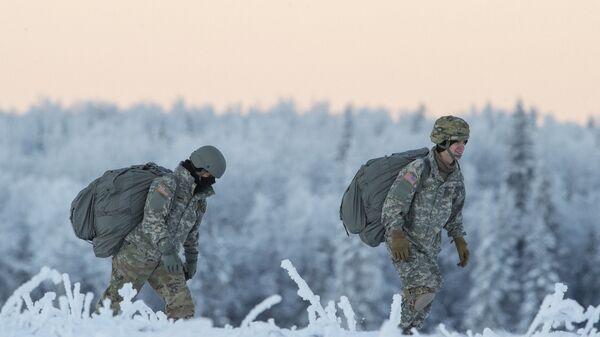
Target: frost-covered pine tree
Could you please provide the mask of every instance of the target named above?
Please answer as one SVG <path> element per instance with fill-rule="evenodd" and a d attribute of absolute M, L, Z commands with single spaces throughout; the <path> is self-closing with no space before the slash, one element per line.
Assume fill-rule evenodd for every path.
<path fill-rule="evenodd" d="M 585 237 L 583 255 L 580 256 L 579 261 L 575 267 L 578 276 L 577 283 L 574 287 L 574 297 L 580 299 L 580 303 L 585 307 L 592 305 L 598 305 L 600 301 L 600 234 L 595 226 L 590 226 Z"/>
<path fill-rule="evenodd" d="M 558 240 L 559 221 L 552 197 L 552 188 L 549 178 L 540 172 L 536 181 L 535 188 L 534 208 L 531 212 L 532 222 L 526 238 L 524 265 L 523 286 L 524 301 L 521 307 L 522 320 L 520 330 L 526 329 L 538 310 L 541 303 L 545 296 L 553 291 L 555 283 L 559 281 L 560 258 Z"/>
<path fill-rule="evenodd" d="M 600 129 L 598 119 L 594 118 L 595 117 L 590 117 L 588 120 L 587 127 L 594 135 L 595 133 L 595 143 L 597 148 L 600 148 Z"/>
<path fill-rule="evenodd" d="M 421 104 L 415 112 L 413 113 L 411 126 L 411 130 L 415 133 L 419 132 L 425 125 L 426 121 L 425 112 L 426 112 L 426 108 L 424 104 Z"/>
<path fill-rule="evenodd" d="M 347 165 L 349 153 L 351 146 L 354 130 L 353 113 L 350 107 L 345 110 L 343 121 L 343 127 L 340 142 L 339 142 L 336 160 L 339 164 L 345 166 L 346 163 Z"/>
<path fill-rule="evenodd" d="M 463 322 L 466 328 L 479 333 L 485 328 L 502 328 L 510 326 L 514 321 L 510 313 L 513 305 L 511 299 L 518 286 L 515 282 L 514 267 L 516 257 L 513 253 L 515 242 L 514 238 L 504 225 L 506 217 L 503 210 L 506 203 L 505 198 L 503 204 L 498 204 L 498 198 L 492 191 L 482 192 L 482 197 L 478 202 L 477 208 L 479 212 L 478 219 L 479 235 L 476 248 L 473 252 L 473 266 L 471 274 L 472 286 L 469 295 L 468 308 Z M 507 193 L 505 185 L 502 193 Z"/>
<path fill-rule="evenodd" d="M 587 122 L 586 126 L 588 130 L 592 130 L 596 129 L 597 125 L 597 121 L 595 117 L 594 119 L 594 116 L 589 116 Z"/>
<path fill-rule="evenodd" d="M 11 241 L 3 244 L 3 249 L 0 250 L 2 254 L 3 258 L 0 262 L 0 288 L 0 303 L 7 299 L 13 290 L 28 279 L 32 274 L 31 262 L 32 254 L 30 244 L 31 230 L 25 227 L 24 222 L 16 222 L 15 229 L 12 230 Z M 16 236 L 14 233 L 18 233 Z"/>
<path fill-rule="evenodd" d="M 473 303 L 467 327 L 480 328 L 485 327 L 503 327 L 510 330 L 522 328 L 522 322 L 520 308 L 524 305 L 525 279 L 529 266 L 527 258 L 529 240 L 528 233 L 531 229 L 532 185 L 535 164 L 532 137 L 532 123 L 530 117 L 525 112 L 520 101 L 512 118 L 512 128 L 507 141 L 508 157 L 505 163 L 499 163 L 503 159 L 498 158 L 498 163 L 504 166 L 505 174 L 500 185 L 498 197 L 496 201 L 497 211 L 491 221 L 492 227 L 485 231 L 481 231 L 480 246 L 476 252 L 478 267 L 473 276 L 473 289 L 470 296 Z M 492 293 L 486 294 L 493 289 Z"/>
<path fill-rule="evenodd" d="M 378 266 L 378 259 L 373 249 L 368 247 L 359 239 L 358 235 L 346 235 L 340 227 L 339 235 L 334 238 L 335 253 L 334 266 L 334 273 L 335 277 L 333 294 L 337 296 L 347 296 L 356 313 L 364 329 L 369 323 L 377 319 L 377 310 L 380 306 L 378 302 L 377 290 L 381 288 L 377 285 L 382 283 L 382 274 Z M 354 130 L 353 113 L 350 108 L 345 111 L 343 128 L 336 161 L 340 168 L 339 172 L 344 172 L 339 178 L 340 191 L 345 190 L 345 185 L 349 184 L 357 168 L 350 167 L 349 158 L 351 152 Z"/>
<path fill-rule="evenodd" d="M 514 260 L 514 265 L 508 266 L 512 271 L 517 286 L 509 296 L 512 308 L 508 307 L 504 310 L 510 310 L 517 329 L 523 331 L 531 319 L 530 306 L 527 302 L 530 298 L 529 294 L 535 290 L 535 282 L 530 282 L 528 275 L 531 269 L 535 268 L 533 260 L 534 251 L 530 247 L 534 242 L 535 238 L 531 236 L 535 222 L 533 214 L 533 184 L 535 176 L 535 154 L 532 134 L 534 127 L 532 118 L 524 110 L 523 106 L 520 101 L 513 116 L 512 136 L 509 142 L 509 157 L 506 182 L 507 194 L 503 197 L 507 198 L 508 204 L 503 209 L 506 228 L 513 237 L 514 245 L 509 252 Z"/>
<path fill-rule="evenodd" d="M 515 222 L 521 230 L 522 240 L 518 245 L 520 254 L 518 262 L 522 296 L 522 303 L 519 308 L 521 319 L 518 327 L 520 331 L 526 330 L 537 312 L 544 297 L 554 289 L 554 284 L 559 281 L 558 274 L 559 266 L 557 250 L 559 222 L 552 197 L 553 193 L 549 177 L 551 173 L 546 171 L 544 165 L 540 164 L 535 150 L 536 146 L 531 140 L 535 139 L 535 124 L 537 113 L 533 110 L 530 117 L 517 111 L 515 118 L 515 131 L 523 134 L 522 141 L 523 154 L 530 158 L 522 162 L 526 170 L 519 180 L 522 185 L 519 191 L 523 199 L 520 201 L 524 212 L 520 218 L 520 222 Z"/>
<path fill-rule="evenodd" d="M 505 181 L 508 188 L 513 198 L 515 209 L 521 215 L 526 214 L 529 210 L 534 172 L 535 163 L 532 136 L 532 122 L 529 116 L 525 112 L 521 102 L 519 102 L 512 119 L 513 124 L 511 137 L 508 141 L 509 146 L 507 174 Z"/>

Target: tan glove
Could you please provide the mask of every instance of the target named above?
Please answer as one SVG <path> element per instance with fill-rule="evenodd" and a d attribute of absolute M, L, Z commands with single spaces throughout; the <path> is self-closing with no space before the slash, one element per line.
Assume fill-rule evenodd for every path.
<path fill-rule="evenodd" d="M 410 242 L 405 238 L 405 234 L 401 231 L 395 230 L 391 232 L 390 244 L 391 253 L 394 260 L 399 261 L 407 261 L 410 255 Z"/>
<path fill-rule="evenodd" d="M 463 237 L 459 237 L 459 238 L 454 239 L 454 241 L 457 251 L 459 259 L 459 263 L 457 265 L 464 268 L 467 265 L 469 257 L 469 251 L 467 245 L 467 243 Z"/>

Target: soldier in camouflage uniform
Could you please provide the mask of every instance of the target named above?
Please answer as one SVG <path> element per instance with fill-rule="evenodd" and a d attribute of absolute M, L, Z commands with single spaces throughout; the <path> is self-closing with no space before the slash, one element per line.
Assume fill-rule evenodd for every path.
<path fill-rule="evenodd" d="M 385 228 L 387 245 L 394 264 L 399 273 L 403 287 L 402 318 L 400 326 L 404 334 L 412 334 L 412 328 L 420 329 L 429 313 L 434 296 L 443 285 L 437 261 L 437 257 L 441 250 L 441 232 L 444 227 L 455 244 L 459 257 L 459 266 L 466 266 L 469 255 L 462 222 L 462 210 L 465 198 L 465 189 L 458 161 L 462 156 L 469 137 L 469 126 L 464 120 L 453 116 L 445 116 L 436 120 L 430 139 L 436 144 L 427 157 L 415 160 L 401 169 L 384 202 L 382 212 L 382 222 Z M 421 174 L 430 174 L 419 187 Z"/>
<path fill-rule="evenodd" d="M 206 199 L 214 194 L 212 184 L 223 175 L 226 165 L 225 159 L 220 151 L 212 146 L 203 146 L 192 153 L 189 159 L 180 163 L 173 173 L 156 178 L 150 186 L 144 210 L 143 222 L 126 236 L 124 244 L 112 260 L 112 270 L 110 283 L 99 302 L 97 309 L 105 299 L 111 299 L 111 307 L 115 313 L 119 312 L 122 299 L 118 291 L 124 284 L 130 282 L 138 292 L 146 281 L 150 284 L 164 301 L 166 316 L 175 319 L 194 317 L 194 306 L 186 281 L 192 278 L 197 269 L 199 226 L 207 206 Z M 178 254 L 182 244 L 184 249 L 185 265 L 181 261 Z"/>

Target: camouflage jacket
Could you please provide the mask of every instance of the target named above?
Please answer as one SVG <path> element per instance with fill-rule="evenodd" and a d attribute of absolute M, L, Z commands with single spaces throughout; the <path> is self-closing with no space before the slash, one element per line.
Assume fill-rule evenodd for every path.
<path fill-rule="evenodd" d="M 179 165 L 174 172 L 155 179 L 150 186 L 146 201 L 142 223 L 126 236 L 125 240 L 145 251 L 149 258 L 159 259 L 161 254 L 158 249 L 158 244 L 163 240 L 169 240 L 179 249 L 183 243 L 186 258 L 197 259 L 198 251 L 199 226 L 207 207 L 206 198 L 214 194 L 214 190 L 210 187 L 200 193 L 194 194 L 194 190 L 196 186 L 195 180 L 185 168 Z"/>
<path fill-rule="evenodd" d="M 465 235 L 462 222 L 462 210 L 465 198 L 465 189 L 462 174 L 458 165 L 449 175 L 445 181 L 441 175 L 435 157 L 435 150 L 431 149 L 428 158 L 431 167 L 430 174 L 421 187 L 417 188 L 424 168 L 424 159 L 417 159 L 401 169 L 384 202 L 382 212 L 382 222 L 388 234 L 393 229 L 402 230 L 413 247 L 425 253 L 438 254 L 441 249 L 441 231 L 444 227 L 452 238 L 461 237 Z"/>

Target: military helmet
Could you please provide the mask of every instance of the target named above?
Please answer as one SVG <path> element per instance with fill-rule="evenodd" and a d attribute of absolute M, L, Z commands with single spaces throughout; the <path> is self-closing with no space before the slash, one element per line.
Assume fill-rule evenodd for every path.
<path fill-rule="evenodd" d="M 217 178 L 221 178 L 225 171 L 226 167 L 226 161 L 223 155 L 216 147 L 210 145 L 206 145 L 199 148 L 192 153 L 189 158 L 193 165 L 197 168 L 202 168 L 206 170 L 210 173 Z"/>
<path fill-rule="evenodd" d="M 469 139 L 469 126 L 467 122 L 462 119 L 458 117 L 452 116 L 444 116 L 437 119 L 435 123 L 432 131 L 430 137 L 431 141 L 436 144 L 440 145 L 447 141 L 465 141 Z"/>

